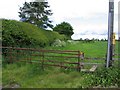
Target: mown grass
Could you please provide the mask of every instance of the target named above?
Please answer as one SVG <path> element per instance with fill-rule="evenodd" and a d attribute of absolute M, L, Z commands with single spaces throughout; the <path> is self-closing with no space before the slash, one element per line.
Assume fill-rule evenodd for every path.
<path fill-rule="evenodd" d="M 79 72 L 75 70 L 64 69 L 52 67 L 47 67 L 43 69 L 40 64 L 31 64 L 19 63 L 16 63 L 12 64 L 7 64 L 3 66 L 2 71 L 2 83 L 3 87 L 13 87 L 17 84 L 20 88 L 78 88 L 103 87 L 112 87 L 110 86 L 118 87 L 120 84 L 119 73 L 120 71 L 118 67 L 117 66 L 112 68 L 106 69 L 104 67 L 100 68 L 94 73 L 89 73 Z M 68 44 L 64 47 L 48 47 L 44 49 L 70 50 L 79 50 L 85 52 L 85 56 L 90 57 L 105 57 L 107 45 L 107 42 L 103 42 L 99 41 L 99 42 L 92 43 L 88 43 L 78 42 L 74 44 Z M 116 53 L 118 49 L 118 44 L 116 44 Z"/>

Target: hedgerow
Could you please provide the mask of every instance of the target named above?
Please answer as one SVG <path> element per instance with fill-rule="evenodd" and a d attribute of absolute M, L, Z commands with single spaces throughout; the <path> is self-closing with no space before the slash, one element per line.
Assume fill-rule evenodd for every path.
<path fill-rule="evenodd" d="M 63 39 L 66 37 L 62 35 L 61 35 L 56 32 L 48 30 L 44 30 L 37 27 L 31 24 L 17 21 L 13 20 L 9 20 L 3 19 L 2 22 L 2 45 L 5 46 L 20 47 L 43 47 L 47 45 L 49 45 L 56 39 Z"/>

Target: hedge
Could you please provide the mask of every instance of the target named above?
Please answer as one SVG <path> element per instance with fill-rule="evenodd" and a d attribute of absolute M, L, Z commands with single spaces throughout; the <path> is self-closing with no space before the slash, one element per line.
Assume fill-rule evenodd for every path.
<path fill-rule="evenodd" d="M 16 21 L 14 20 L 10 20 L 2 19 L 2 44 L 3 46 L 18 47 L 43 47 L 49 45 L 50 45 L 55 41 L 53 40 L 58 39 L 62 40 L 66 38 L 65 37 L 64 35 L 61 35 L 56 32 L 48 30 L 44 30 L 33 25 L 28 23 Z"/>

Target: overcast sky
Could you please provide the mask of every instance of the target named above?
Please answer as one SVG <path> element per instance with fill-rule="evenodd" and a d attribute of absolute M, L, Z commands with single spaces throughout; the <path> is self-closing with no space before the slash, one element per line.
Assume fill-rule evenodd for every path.
<path fill-rule="evenodd" d="M 64 21 L 69 22 L 73 27 L 74 31 L 74 35 L 72 35 L 73 40 L 74 39 L 78 39 L 83 38 L 83 39 L 88 38 L 92 39 L 93 38 L 99 38 L 99 39 L 103 38 L 103 39 L 107 38 L 108 26 L 108 4 L 109 0 L 48 0 L 48 2 L 53 13 L 54 14 L 50 17 L 53 22 L 54 26 Z M 12 19 L 19 20 L 20 18 L 18 17 L 19 7 L 22 6 L 25 1 L 29 2 L 35 0 L 1 0 L 0 5 L 0 18 Z M 118 33 L 118 3 L 120 0 L 113 0 L 115 1 L 114 6 L 114 32 L 117 33 Z"/>

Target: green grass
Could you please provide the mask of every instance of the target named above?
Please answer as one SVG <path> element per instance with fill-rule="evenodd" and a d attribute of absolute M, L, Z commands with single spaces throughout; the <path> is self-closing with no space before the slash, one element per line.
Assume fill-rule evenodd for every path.
<path fill-rule="evenodd" d="M 31 64 L 19 63 L 16 63 L 12 64 L 7 64 L 3 66 L 2 71 L 3 69 L 2 76 L 2 81 L 3 87 L 12 87 L 16 85 L 16 84 L 20 86 L 22 88 L 78 88 L 97 87 L 109 87 L 113 86 L 118 87 L 120 84 L 119 74 L 118 73 L 120 72 L 118 68 L 117 67 L 109 68 L 111 69 L 100 68 L 94 73 L 88 73 L 78 72 L 75 70 L 64 69 L 52 67 L 47 67 L 43 69 L 40 64 Z M 105 57 L 107 46 L 107 42 L 103 42 L 99 41 L 100 42 L 91 43 L 87 43 L 79 42 L 75 44 L 68 44 L 64 47 L 46 47 L 45 49 L 65 50 L 79 50 L 84 52 L 86 57 Z M 116 54 L 118 49 L 118 44 L 116 44 Z M 96 62 L 94 61 L 93 61 L 91 62 Z M 85 62 L 87 62 L 86 60 Z"/>
<path fill-rule="evenodd" d="M 74 71 L 70 71 L 72 72 L 65 70 L 64 70 L 57 68 L 56 69 L 50 68 L 50 69 L 48 68 L 43 71 L 39 67 L 39 65 L 32 65 L 28 64 L 23 66 L 24 65 L 19 66 L 16 64 L 10 64 L 12 65 L 7 65 L 7 66 L 3 68 L 6 70 L 3 70 L 3 86 L 6 87 L 10 87 L 14 85 L 15 84 L 17 84 L 21 86 L 19 87 L 28 88 L 71 88 L 82 87 L 80 86 L 85 87 L 90 85 L 86 85 L 85 83 L 87 79 L 84 78 L 88 76 L 87 74 L 82 75 L 81 73 Z"/>
<path fill-rule="evenodd" d="M 40 65 L 36 65 L 32 64 L 33 65 L 28 64 L 24 65 L 12 64 L 10 65 L 6 65 L 8 66 L 4 67 L 3 74 L 3 87 L 10 88 L 15 85 L 17 84 L 18 85 L 22 88 L 83 88 L 99 86 L 103 87 L 108 86 L 106 87 L 114 86 L 118 87 L 118 82 L 119 78 L 118 73 L 116 70 L 117 69 L 109 69 L 108 72 L 106 72 L 104 68 L 95 73 L 85 73 L 74 71 L 64 70 L 57 68 L 47 68 L 43 71 L 39 66 Z M 107 73 L 107 77 L 106 76 Z M 106 81 L 107 80 L 109 81 Z"/>
<path fill-rule="evenodd" d="M 51 49 L 64 50 L 79 50 L 83 52 L 84 52 L 85 56 L 88 57 L 105 57 L 107 45 L 107 42 L 98 41 L 94 43 L 89 43 L 77 42 L 76 44 L 72 44 L 66 43 L 68 44 L 64 47 L 49 47 L 46 49 Z"/>

